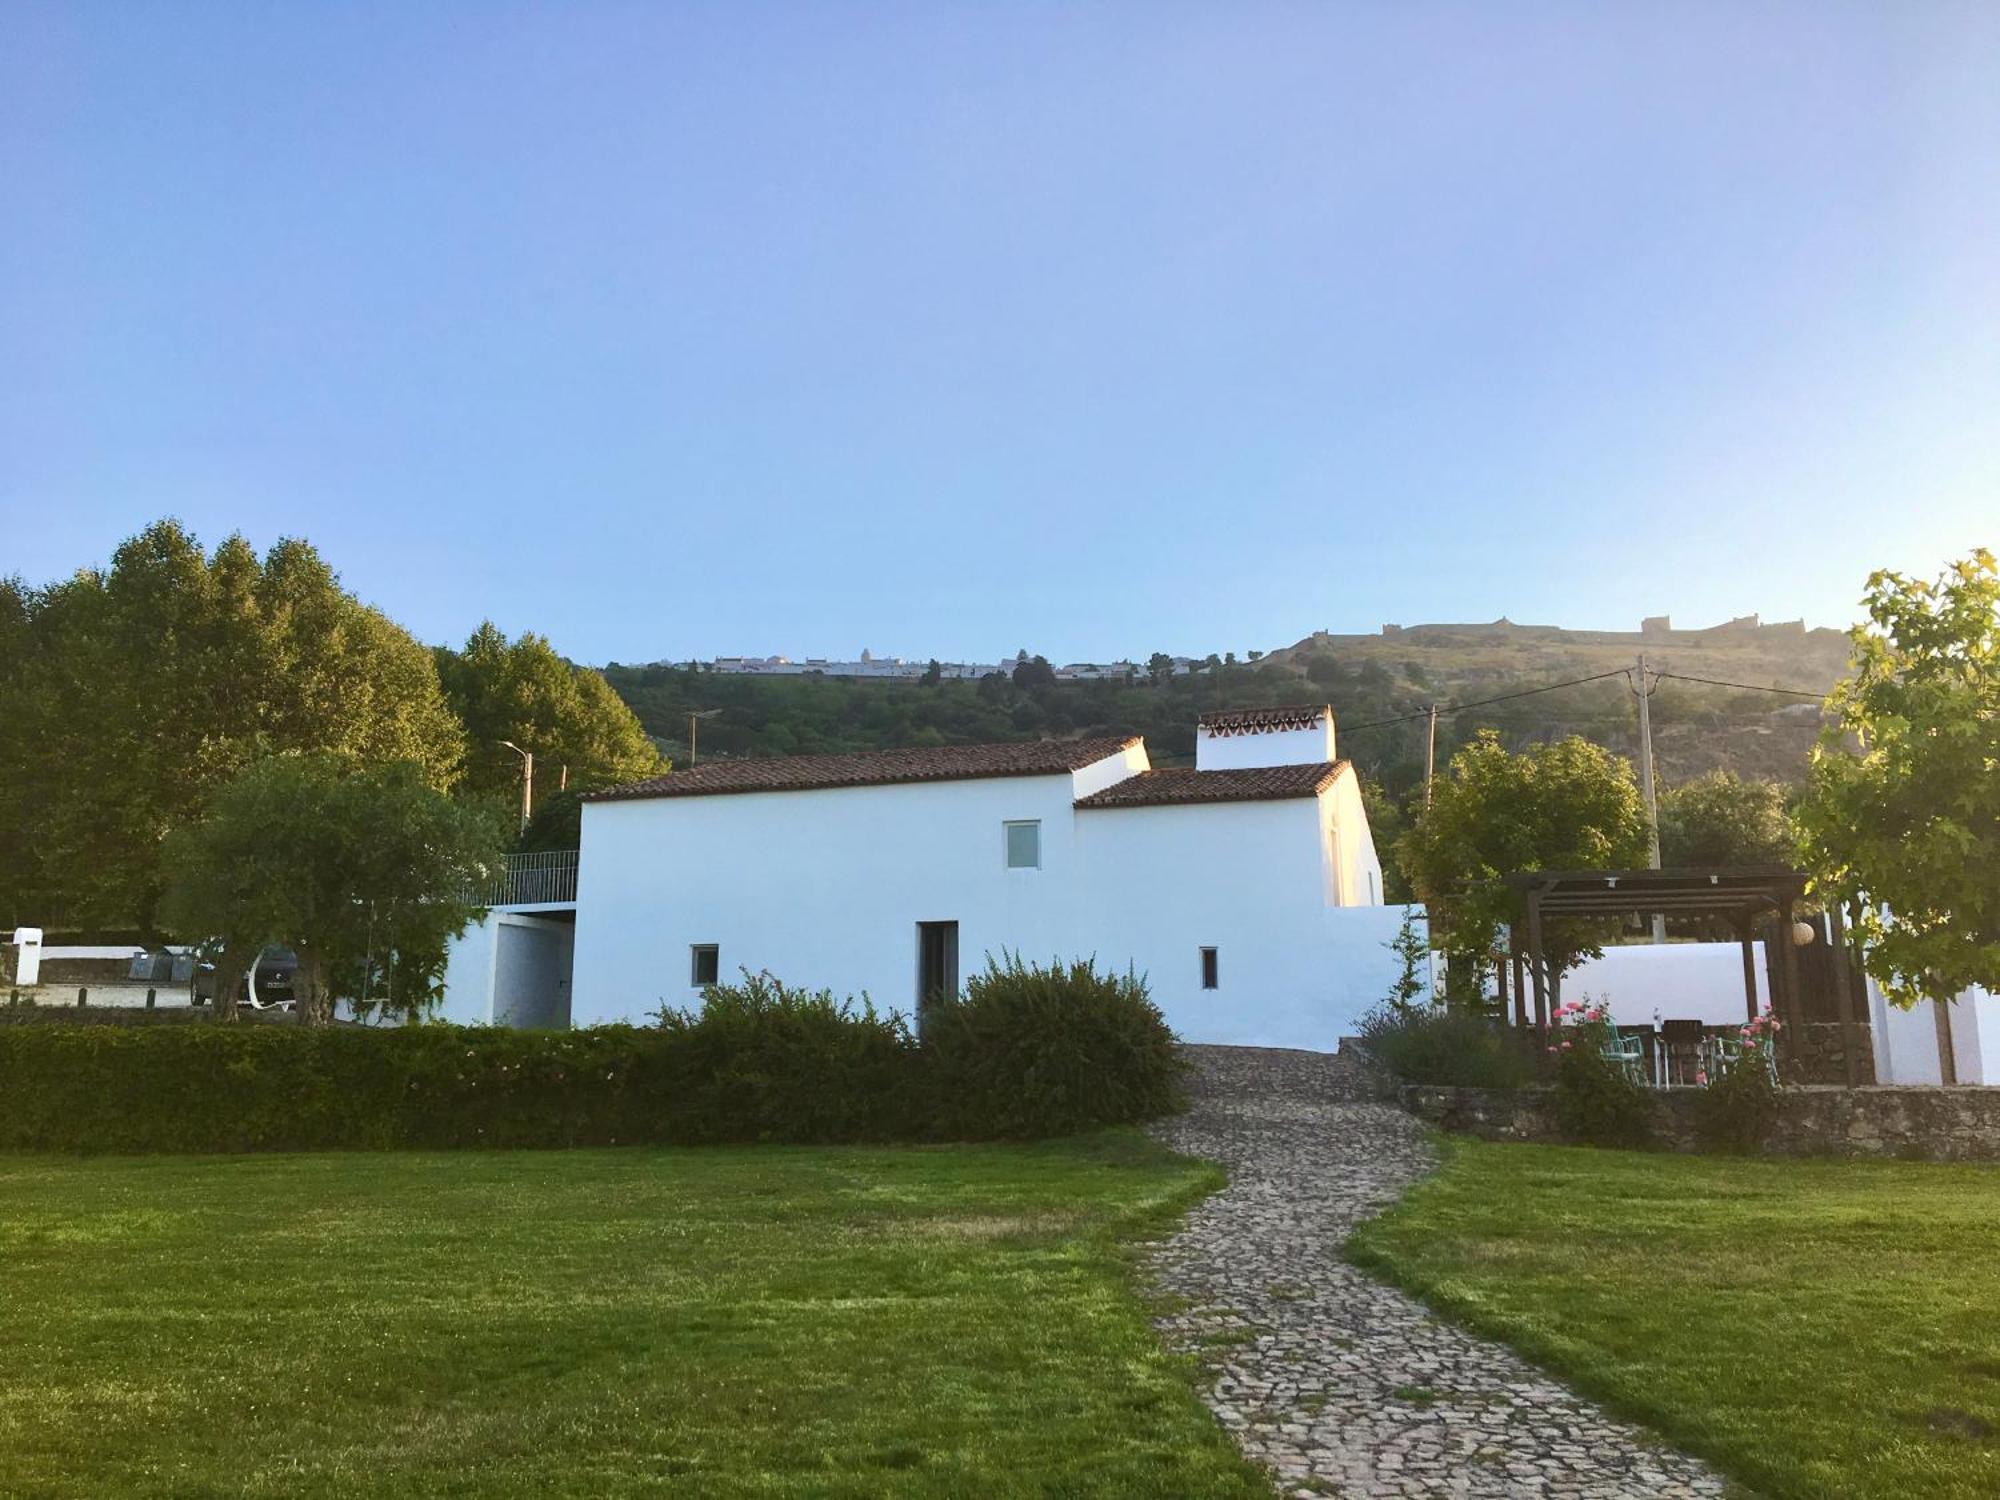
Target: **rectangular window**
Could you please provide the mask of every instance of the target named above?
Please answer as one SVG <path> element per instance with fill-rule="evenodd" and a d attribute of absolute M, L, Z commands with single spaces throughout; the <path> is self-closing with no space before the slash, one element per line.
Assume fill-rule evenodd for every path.
<path fill-rule="evenodd" d="M 691 946 L 691 984 L 696 987 L 705 987 L 718 983 L 719 973 L 719 946 L 714 944 L 697 944 Z"/>
<path fill-rule="evenodd" d="M 1219 988 L 1218 967 L 1218 949 L 1214 947 L 1201 947 L 1200 951 L 1201 987 L 1206 990 L 1213 990 Z"/>
<path fill-rule="evenodd" d="M 1036 869 L 1040 867 L 1040 825 L 1038 820 L 1010 821 L 1004 824 L 1006 867 L 1010 869 Z"/>

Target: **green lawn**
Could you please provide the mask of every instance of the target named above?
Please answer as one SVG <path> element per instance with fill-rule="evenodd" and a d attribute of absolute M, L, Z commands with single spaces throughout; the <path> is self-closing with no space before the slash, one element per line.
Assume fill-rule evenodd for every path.
<path fill-rule="evenodd" d="M 2000 1169 L 1970 1166 L 1716 1159 L 1452 1141 L 1445 1170 L 1355 1237 L 1352 1254 L 1478 1330 L 1506 1339 L 1574 1383 L 1770 1497 L 1881 1497 L 1885 1500 L 1988 1500 L 2000 1492 Z"/>
<path fill-rule="evenodd" d="M 1216 1173 L 1122 1131 L 1087 1141 L 1026 1148 L 669 1150 L 113 1159 L 0 1156 L 0 1494 L 11 1496 L 1068 1496 L 1268 1496 L 1192 1395 L 1187 1371 L 1160 1350 L 1131 1287 L 1122 1239 L 1156 1225 L 1216 1184 Z"/>

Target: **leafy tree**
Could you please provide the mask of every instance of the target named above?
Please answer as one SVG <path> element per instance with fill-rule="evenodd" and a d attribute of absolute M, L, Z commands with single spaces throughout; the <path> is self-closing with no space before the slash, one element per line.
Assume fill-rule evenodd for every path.
<path fill-rule="evenodd" d="M 1600 747 L 1574 736 L 1516 754 L 1506 751 L 1492 730 L 1481 730 L 1474 741 L 1457 752 L 1433 787 L 1432 802 L 1395 846 L 1396 859 L 1415 892 L 1428 908 L 1433 942 L 1463 967 L 1483 964 L 1501 927 L 1525 921 L 1525 908 L 1503 880 L 1509 874 L 1540 869 L 1626 868 L 1643 862 L 1648 847 L 1643 806 L 1629 766 Z M 1544 979 L 1551 1002 L 1560 995 L 1560 976 L 1579 961 L 1601 952 L 1603 923 L 1552 919 L 1543 923 Z"/>
<path fill-rule="evenodd" d="M 1149 681 L 1158 686 L 1170 680 L 1174 674 L 1174 661 L 1167 653 L 1155 652 L 1148 659 L 1146 668 Z"/>
<path fill-rule="evenodd" d="M 325 1024 L 336 998 L 372 994 L 369 978 L 375 960 L 396 953 L 406 974 L 436 975 L 446 943 L 479 913 L 471 889 L 498 865 L 507 820 L 495 802 L 451 798 L 430 785 L 421 766 L 405 761 L 353 770 L 341 757 L 324 754 L 275 756 L 250 765 L 217 790 L 204 817 L 169 833 L 165 847 L 166 886 L 160 912 L 169 928 L 186 940 L 222 943 L 218 996 L 232 1004 L 243 964 L 269 943 L 296 949 L 300 1017 L 310 1024 Z"/>
<path fill-rule="evenodd" d="M 1930 583 L 1883 570 L 1871 576 L 1865 599 L 1869 620 L 1853 631 L 1852 675 L 1827 698 L 1828 717 L 1798 813 L 1804 852 L 1821 896 L 1857 906 L 1867 969 L 1898 1004 L 1952 999 L 1970 986 L 2000 986 L 2000 702 L 2000 577 L 1991 553 L 1981 548 Z"/>
<path fill-rule="evenodd" d="M 919 683 L 925 687 L 935 688 L 941 684 L 943 679 L 941 663 L 935 658 L 930 658 Z"/>
<path fill-rule="evenodd" d="M 1030 658 L 1025 657 L 1017 661 L 1012 673 L 1012 683 L 1015 688 L 1022 691 L 1053 688 L 1058 684 L 1052 665 L 1041 654 Z"/>
<path fill-rule="evenodd" d="M 1770 781 L 1742 777 L 1729 770 L 1715 770 L 1664 793 L 1659 800 L 1662 864 L 1668 867 L 1714 867 L 1791 863 L 1795 855 L 1796 835 L 1785 807 L 1785 789 Z"/>
<path fill-rule="evenodd" d="M 448 700 L 464 723 L 469 741 L 464 790 L 516 797 L 522 768 L 517 756 L 501 742 L 510 741 L 536 756 L 536 792 L 553 794 L 564 784 L 579 790 L 641 779 L 664 770 L 660 755 L 635 716 L 598 672 L 570 665 L 543 637 L 528 632 L 511 641 L 489 621 L 475 630 L 461 651 L 438 650 L 437 667 Z"/>
<path fill-rule="evenodd" d="M 283 751 L 324 751 L 352 764 L 410 761 L 429 785 L 445 789 L 458 777 L 463 734 L 441 693 L 429 651 L 377 612 L 356 600 L 307 543 L 286 539 L 260 558 L 241 537 L 231 536 L 210 555 L 177 522 L 161 521 L 119 546 L 109 565 L 36 590 L 10 583 L 0 603 L 0 820 L 9 845 L 0 864 L 0 910 L 53 925 L 151 928 L 161 883 L 159 848 L 168 831 L 198 816 L 217 787 L 253 760 Z"/>
<path fill-rule="evenodd" d="M 1425 998 L 1430 987 L 1427 965 L 1429 944 L 1417 925 L 1414 912 L 1406 910 L 1394 939 L 1385 944 L 1397 958 L 1399 965 L 1398 977 L 1392 984 L 1386 1003 L 1393 1014 L 1405 1014 L 1416 1008 L 1419 1000 Z"/>

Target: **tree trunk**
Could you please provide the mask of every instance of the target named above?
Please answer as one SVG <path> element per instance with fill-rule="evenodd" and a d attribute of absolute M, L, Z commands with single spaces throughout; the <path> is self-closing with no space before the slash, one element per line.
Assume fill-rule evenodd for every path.
<path fill-rule="evenodd" d="M 294 975 L 297 1011 L 301 1024 L 321 1028 L 330 1022 L 330 1009 L 327 1004 L 327 986 L 324 965 L 318 957 L 300 949 Z"/>
<path fill-rule="evenodd" d="M 246 970 L 240 956 L 226 947 L 217 957 L 215 971 L 216 987 L 213 1001 L 218 1021 L 235 1022 L 239 1015 L 238 995 Z"/>

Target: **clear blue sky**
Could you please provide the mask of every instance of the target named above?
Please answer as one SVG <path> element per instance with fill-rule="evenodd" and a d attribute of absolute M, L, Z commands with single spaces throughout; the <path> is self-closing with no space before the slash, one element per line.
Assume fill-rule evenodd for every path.
<path fill-rule="evenodd" d="M 1204 4 L 223 5 L 12 1 L 0 9 L 0 568 L 41 582 L 96 560 L 153 516 L 178 514 L 204 538 L 309 536 L 357 591 L 430 640 L 459 639 L 486 615 L 589 661 L 769 651 L 993 657 L 1025 644 L 1059 659 L 1279 646 L 1317 628 L 1488 617 L 1629 628 L 1651 611 L 1699 624 L 1744 611 L 1844 624 L 1871 566 L 1927 572 L 2000 533 L 2000 4 L 1972 3 Z"/>

